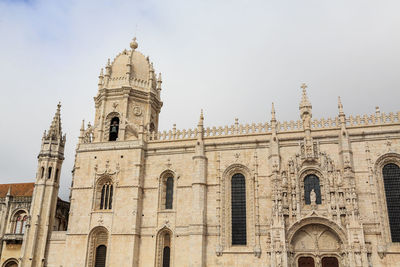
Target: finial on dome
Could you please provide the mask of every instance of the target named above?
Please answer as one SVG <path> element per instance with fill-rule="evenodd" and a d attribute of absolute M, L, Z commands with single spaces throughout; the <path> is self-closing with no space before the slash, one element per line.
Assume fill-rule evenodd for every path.
<path fill-rule="evenodd" d="M 136 41 L 136 37 L 134 37 L 130 44 L 131 49 L 134 50 L 138 48 L 138 43 Z"/>

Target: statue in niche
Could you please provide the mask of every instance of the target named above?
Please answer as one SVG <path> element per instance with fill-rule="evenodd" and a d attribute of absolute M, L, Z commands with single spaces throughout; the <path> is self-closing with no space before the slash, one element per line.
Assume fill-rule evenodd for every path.
<path fill-rule="evenodd" d="M 286 171 L 282 172 L 282 186 L 286 188 L 287 187 L 287 183 L 288 181 Z"/>
<path fill-rule="evenodd" d="M 338 170 L 336 171 L 337 179 L 337 184 L 338 186 L 342 186 L 343 182 L 342 176 L 340 170 Z"/>
<path fill-rule="evenodd" d="M 310 198 L 311 204 L 316 204 L 316 194 L 313 188 L 310 193 Z"/>
<path fill-rule="evenodd" d="M 296 196 L 295 194 L 292 194 L 292 210 L 296 210 L 297 209 Z"/>
<path fill-rule="evenodd" d="M 295 172 L 294 163 L 293 159 L 290 159 L 289 162 L 289 170 L 290 174 L 294 174 Z"/>
<path fill-rule="evenodd" d="M 283 202 L 283 207 L 286 208 L 288 207 L 287 193 L 285 192 L 284 191 L 282 200 Z"/>
<path fill-rule="evenodd" d="M 357 252 L 356 251 L 355 256 L 356 266 L 362 266 L 361 253 Z"/>
<path fill-rule="evenodd" d="M 280 267 L 282 266 L 282 259 L 281 252 L 278 251 L 276 254 L 276 257 L 277 265 L 275 266 Z"/>
<path fill-rule="evenodd" d="M 328 164 L 327 168 L 328 172 L 333 172 L 333 164 L 331 159 L 328 159 Z"/>

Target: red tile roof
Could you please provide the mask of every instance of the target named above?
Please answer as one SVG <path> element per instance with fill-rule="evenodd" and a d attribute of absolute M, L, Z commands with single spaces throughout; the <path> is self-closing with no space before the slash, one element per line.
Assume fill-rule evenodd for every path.
<path fill-rule="evenodd" d="M 17 196 L 28 197 L 32 196 L 34 187 L 34 183 L 16 183 L 14 184 L 0 184 L 0 197 L 4 197 L 6 196 L 8 192 L 10 187 L 11 187 L 11 195 L 13 196 Z"/>

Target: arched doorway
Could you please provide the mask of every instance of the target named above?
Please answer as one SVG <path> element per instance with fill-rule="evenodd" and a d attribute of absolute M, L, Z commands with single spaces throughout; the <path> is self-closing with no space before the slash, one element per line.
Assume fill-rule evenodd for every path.
<path fill-rule="evenodd" d="M 300 257 L 298 260 L 298 266 L 301 267 L 315 267 L 314 259 L 311 257 Z"/>
<path fill-rule="evenodd" d="M 18 265 L 17 261 L 13 259 L 10 259 L 2 266 L 7 267 L 18 267 Z"/>
<path fill-rule="evenodd" d="M 339 267 L 339 263 L 337 258 L 335 257 L 325 257 L 323 258 L 322 259 L 322 267 Z"/>
<path fill-rule="evenodd" d="M 339 267 L 339 261 L 343 243 L 337 234 L 329 227 L 323 224 L 314 223 L 316 224 L 307 224 L 296 231 L 290 241 L 290 249 L 293 254 L 296 264 L 293 266 L 300 267 Z"/>

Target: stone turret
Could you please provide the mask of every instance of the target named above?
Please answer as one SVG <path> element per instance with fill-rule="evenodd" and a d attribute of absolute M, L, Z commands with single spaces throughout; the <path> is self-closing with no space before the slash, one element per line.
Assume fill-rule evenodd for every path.
<path fill-rule="evenodd" d="M 99 76 L 98 86 L 99 90 L 97 95 L 94 99 L 96 108 L 95 122 L 93 126 L 93 142 L 123 141 L 130 140 L 135 140 L 138 138 L 140 125 L 143 121 L 144 128 L 149 131 L 157 131 L 159 114 L 163 104 L 160 98 L 161 86 L 162 82 L 160 73 L 156 78 L 155 72 L 152 61 L 137 50 L 138 44 L 135 37 L 130 44 L 130 50 L 125 49 L 115 57 L 113 61 L 108 59 L 105 69 L 105 75 L 102 69 Z M 115 132 L 111 133 L 112 124 L 116 124 Z"/>
<path fill-rule="evenodd" d="M 58 104 L 56 113 L 48 131 L 44 133 L 40 152 L 38 156 L 38 166 L 35 184 L 30 211 L 30 222 L 28 225 L 24 239 L 22 251 L 22 262 L 21 266 L 28 267 L 32 266 L 37 267 L 46 265 L 47 249 L 47 242 L 53 225 L 56 210 L 61 169 L 64 158 L 64 149 L 66 140 L 66 136 L 62 134 L 60 109 L 62 105 Z"/>

